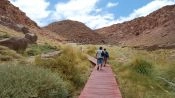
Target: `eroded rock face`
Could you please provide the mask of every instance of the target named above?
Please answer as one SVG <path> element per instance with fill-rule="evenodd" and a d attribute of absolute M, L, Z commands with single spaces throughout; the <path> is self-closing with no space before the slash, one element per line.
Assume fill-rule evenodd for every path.
<path fill-rule="evenodd" d="M 3 39 L 5 40 L 0 40 L 0 45 L 5 46 L 11 49 L 18 51 L 23 51 L 27 48 L 29 40 L 26 38 L 18 38 L 12 37 L 14 38 Z"/>
<path fill-rule="evenodd" d="M 18 30 L 19 30 L 18 26 L 16 25 L 19 24 L 29 27 L 35 28 L 39 28 L 35 22 L 33 21 L 28 17 L 27 17 L 25 13 L 21 11 L 18 7 L 15 7 L 15 6 L 11 4 L 9 0 L 0 0 L 0 24 L 5 25 L 3 26 L 7 26 L 13 29 Z"/>

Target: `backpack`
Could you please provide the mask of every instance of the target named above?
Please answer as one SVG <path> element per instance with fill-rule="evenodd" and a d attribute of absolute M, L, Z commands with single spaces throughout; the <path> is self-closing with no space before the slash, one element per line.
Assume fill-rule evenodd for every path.
<path fill-rule="evenodd" d="M 105 55 L 104 51 L 102 51 L 101 56 L 104 57 Z"/>
<path fill-rule="evenodd" d="M 104 56 L 108 58 L 109 56 L 108 52 L 106 52 L 108 51 L 104 52 Z"/>
<path fill-rule="evenodd" d="M 97 58 L 103 58 L 104 56 L 104 52 L 101 50 L 97 50 Z"/>

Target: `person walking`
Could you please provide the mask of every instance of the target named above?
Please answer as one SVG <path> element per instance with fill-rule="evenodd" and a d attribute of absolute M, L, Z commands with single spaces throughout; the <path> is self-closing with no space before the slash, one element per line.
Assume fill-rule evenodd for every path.
<path fill-rule="evenodd" d="M 104 51 L 104 68 L 106 65 L 107 61 L 109 58 L 109 54 L 105 48 Z"/>
<path fill-rule="evenodd" d="M 101 48 L 100 46 L 96 53 L 97 65 L 97 70 L 101 70 L 103 65 L 103 56 L 104 54 L 102 46 Z"/>

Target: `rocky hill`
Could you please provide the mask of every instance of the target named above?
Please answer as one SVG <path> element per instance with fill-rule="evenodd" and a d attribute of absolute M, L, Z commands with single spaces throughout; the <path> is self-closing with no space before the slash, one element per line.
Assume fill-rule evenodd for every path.
<path fill-rule="evenodd" d="M 175 44 L 175 5 L 169 5 L 171 6 L 166 6 L 152 13 L 145 17 L 141 17 L 130 21 L 119 24 L 115 24 L 111 26 L 102 28 L 95 30 L 97 32 L 102 35 L 107 37 L 109 43 L 117 44 L 122 43 L 123 45 L 136 46 L 157 46 L 161 47 L 162 46 L 166 47 L 167 46 L 171 46 Z"/>
<path fill-rule="evenodd" d="M 50 24 L 47 26 L 45 28 L 57 33 L 57 34 L 62 36 L 69 42 L 77 43 L 88 44 L 96 44 L 105 43 L 104 38 L 97 33 L 92 30 L 82 23 L 77 21 L 67 20 L 62 20 L 64 21 L 55 22 L 51 24 Z"/>
<path fill-rule="evenodd" d="M 24 26 L 32 28 L 38 28 L 37 24 L 28 17 L 27 17 L 25 13 L 21 11 L 18 7 L 16 7 L 9 2 L 11 1 L 5 0 L 0 0 L 0 24 L 7 26 L 14 29 L 18 29 L 18 27 Z"/>
<path fill-rule="evenodd" d="M 136 18 L 136 19 L 122 23 L 118 24 L 115 24 L 108 27 L 101 28 L 96 30 L 92 30 L 84 24 L 78 21 L 66 20 L 61 21 L 52 23 L 47 26 L 43 28 L 41 28 L 33 21 L 23 12 L 17 7 L 13 5 L 7 0 L 0 0 L 0 25 L 2 25 L 10 28 L 24 33 L 22 28 L 20 27 L 27 27 L 27 29 L 31 32 L 44 37 L 46 36 L 51 39 L 61 42 L 69 42 L 87 44 L 99 44 L 103 43 L 112 44 L 119 44 L 125 46 L 130 46 L 148 48 L 148 47 L 155 48 L 174 48 L 175 46 L 175 5 L 166 6 L 152 13 L 145 17 Z"/>
<path fill-rule="evenodd" d="M 24 33 L 28 32 L 29 30 L 29 32 L 37 34 L 37 35 L 39 39 L 39 40 L 37 41 L 43 41 L 39 38 L 43 38 L 48 39 L 48 38 L 53 40 L 56 41 L 61 42 L 59 41 L 64 41 L 64 38 L 60 36 L 55 34 L 55 33 L 48 30 L 43 29 L 41 28 L 23 12 L 17 7 L 16 7 L 7 0 L 0 0 L 0 33 L 1 35 L 5 34 L 1 31 L 5 31 L 3 30 L 6 29 L 6 31 L 11 31 L 7 33 L 11 36 L 9 37 L 18 37 L 18 35 L 25 36 L 24 35 L 25 34 L 23 34 Z M 13 30 L 18 31 L 16 32 L 13 31 Z M 13 32 L 11 32 L 12 30 Z"/>

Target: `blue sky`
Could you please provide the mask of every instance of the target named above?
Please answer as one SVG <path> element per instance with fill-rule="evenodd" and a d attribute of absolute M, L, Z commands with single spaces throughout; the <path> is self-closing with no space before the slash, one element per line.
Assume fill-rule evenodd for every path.
<path fill-rule="evenodd" d="M 36 22 L 40 26 L 45 26 L 52 22 L 57 21 L 68 19 L 79 21 L 84 23 L 88 26 L 93 29 L 100 28 L 106 26 L 112 25 L 113 24 L 120 23 L 131 20 L 138 17 L 145 16 L 158 9 L 164 6 L 169 5 L 175 4 L 175 0 L 10 0 L 15 6 L 19 7 L 22 11 L 26 13 L 28 17 L 29 17 Z"/>

